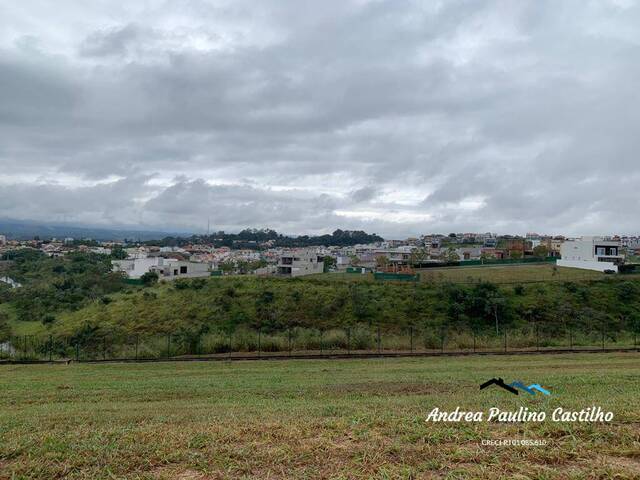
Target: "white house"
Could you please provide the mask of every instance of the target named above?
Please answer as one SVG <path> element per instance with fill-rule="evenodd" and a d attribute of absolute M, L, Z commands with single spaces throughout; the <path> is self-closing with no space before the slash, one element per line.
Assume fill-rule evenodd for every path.
<path fill-rule="evenodd" d="M 93 253 L 105 255 L 111 255 L 112 251 L 112 249 L 110 248 L 103 247 L 99 246 L 101 247 L 94 247 L 89 250 Z"/>
<path fill-rule="evenodd" d="M 624 255 L 621 254 L 621 245 L 620 241 L 612 240 L 608 240 L 601 237 L 586 236 L 579 239 L 567 240 L 560 246 L 561 259 L 557 260 L 557 265 L 560 266 L 586 269 L 604 272 L 606 270 L 612 270 L 618 273 L 618 265 L 624 262 Z"/>
<path fill-rule="evenodd" d="M 298 250 L 282 254 L 278 262 L 276 271 L 278 275 L 294 277 L 319 273 L 323 273 L 324 269 L 324 261 L 323 256 L 319 254 L 316 250 L 310 249 Z"/>
<path fill-rule="evenodd" d="M 174 259 L 166 259 L 162 257 L 148 257 L 146 258 L 136 258 L 121 260 L 112 260 L 113 271 L 118 272 L 124 272 L 131 279 L 138 279 L 147 272 L 153 272 L 157 273 L 160 280 L 173 280 L 177 278 L 185 278 L 208 277 L 210 274 L 209 264 L 185 261 Z"/>
<path fill-rule="evenodd" d="M 22 286 L 19 282 L 17 282 L 11 278 L 7 276 L 2 276 L 4 277 L 0 277 L 0 281 L 9 285 L 13 288 L 18 288 Z"/>

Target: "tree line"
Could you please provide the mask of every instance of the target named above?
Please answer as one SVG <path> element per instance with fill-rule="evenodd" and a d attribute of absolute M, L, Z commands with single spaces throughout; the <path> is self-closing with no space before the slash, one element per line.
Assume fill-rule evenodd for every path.
<path fill-rule="evenodd" d="M 217 247 L 226 247 L 240 249 L 258 249 L 260 245 L 268 242 L 272 247 L 297 248 L 316 246 L 350 246 L 369 243 L 382 242 L 383 238 L 374 233 L 370 234 L 363 231 L 342 230 L 338 229 L 329 234 L 314 236 L 305 235 L 299 236 L 287 236 L 270 229 L 245 229 L 238 233 L 227 233 L 222 231 L 207 235 L 195 235 L 187 237 L 167 237 L 157 240 L 142 242 L 147 245 L 174 246 L 183 246 L 191 244 L 208 244 Z"/>

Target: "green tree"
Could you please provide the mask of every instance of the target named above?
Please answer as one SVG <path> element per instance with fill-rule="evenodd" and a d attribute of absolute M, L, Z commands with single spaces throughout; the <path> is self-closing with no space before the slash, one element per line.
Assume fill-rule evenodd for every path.
<path fill-rule="evenodd" d="M 337 262 L 337 261 L 334 257 L 330 256 L 324 256 L 323 261 L 324 266 L 323 271 L 326 272 L 330 271 L 332 268 L 336 266 Z"/>
<path fill-rule="evenodd" d="M 546 258 L 548 255 L 548 248 L 544 245 L 536 245 L 538 246 L 534 247 L 533 252 L 534 256 L 540 258 Z"/>
<path fill-rule="evenodd" d="M 224 261 L 219 264 L 218 268 L 224 273 L 230 273 L 234 272 L 236 267 L 234 262 L 232 261 Z"/>
<path fill-rule="evenodd" d="M 114 245 L 111 250 L 111 258 L 117 260 L 126 259 L 128 255 L 121 245 Z"/>
<path fill-rule="evenodd" d="M 412 265 L 418 264 L 428 259 L 429 254 L 428 253 L 427 249 L 424 247 L 418 247 L 414 249 L 413 249 L 410 256 L 410 261 Z"/>
<path fill-rule="evenodd" d="M 460 258 L 454 247 L 450 246 L 444 253 L 444 260 L 448 262 L 456 262 L 460 260 Z"/>
<path fill-rule="evenodd" d="M 518 250 L 511 250 L 510 253 L 510 258 L 515 259 L 522 259 L 523 255 L 522 251 Z"/>
<path fill-rule="evenodd" d="M 157 283 L 158 279 L 159 278 L 157 273 L 152 271 L 151 271 L 144 273 L 140 278 L 144 286 L 150 286 L 156 283 Z"/>

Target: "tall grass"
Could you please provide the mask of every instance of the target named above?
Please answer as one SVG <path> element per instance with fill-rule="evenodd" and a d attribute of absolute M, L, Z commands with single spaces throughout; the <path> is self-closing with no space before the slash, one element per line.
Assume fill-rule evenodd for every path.
<path fill-rule="evenodd" d="M 638 335 L 628 331 L 604 332 L 596 330 L 588 331 L 561 329 L 550 332 L 536 329 L 533 324 L 517 329 L 499 327 L 497 333 L 492 327 L 476 331 L 452 328 L 443 329 L 436 326 L 398 330 L 380 330 L 375 326 L 363 324 L 344 328 L 321 329 L 297 327 L 282 331 L 262 331 L 246 328 L 240 328 L 233 332 L 210 332 L 199 336 L 174 334 L 101 337 L 86 339 L 82 342 L 48 337 L 15 337 L 0 344 L 0 359 L 36 360 L 61 359 L 96 360 L 121 359 L 156 359 L 185 356 L 232 354 L 303 352 L 307 353 L 386 352 L 469 352 L 559 349 L 633 348 L 637 346 Z"/>

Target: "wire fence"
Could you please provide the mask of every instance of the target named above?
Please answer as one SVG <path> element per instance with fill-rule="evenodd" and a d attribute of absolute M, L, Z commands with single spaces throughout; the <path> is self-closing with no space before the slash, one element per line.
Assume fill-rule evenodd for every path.
<path fill-rule="evenodd" d="M 418 355 L 577 351 L 618 350 L 638 350 L 638 331 L 608 331 L 605 327 L 589 328 L 567 324 L 559 327 L 539 323 L 520 327 L 453 328 L 445 326 L 409 326 L 391 329 L 381 325 L 360 325 L 322 329 L 295 327 L 277 330 L 246 328 L 197 334 L 190 332 L 175 332 L 160 334 L 137 334 L 133 335 L 97 334 L 80 338 L 67 338 L 50 335 L 33 335 L 15 336 L 0 342 L 0 362 L 115 361 L 183 360 L 192 359 L 240 359 L 282 357 L 320 358 L 333 356 Z"/>

